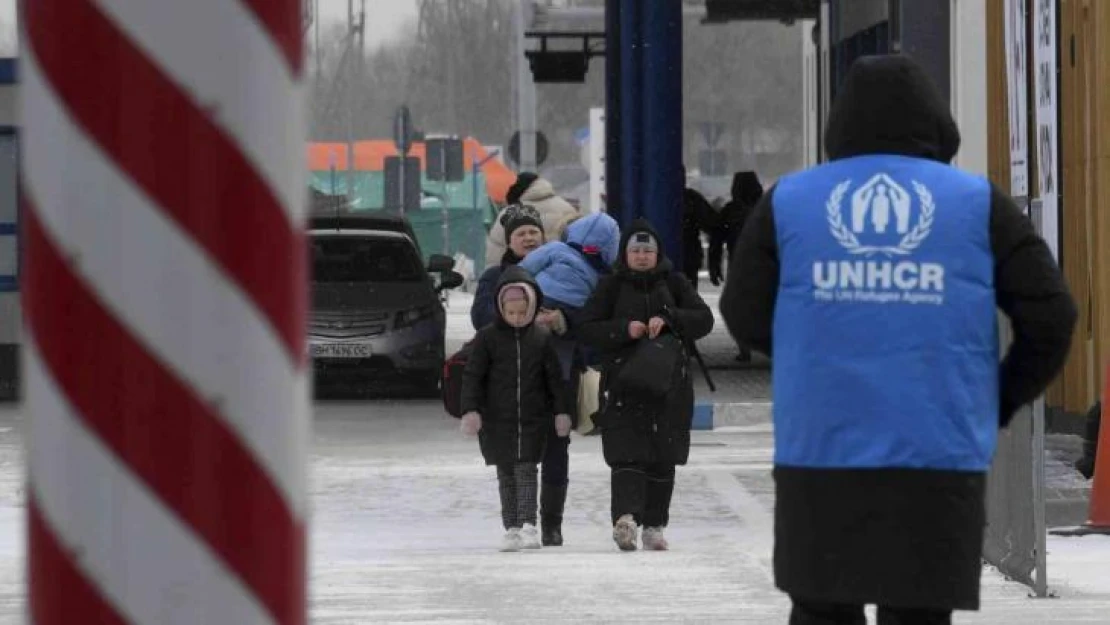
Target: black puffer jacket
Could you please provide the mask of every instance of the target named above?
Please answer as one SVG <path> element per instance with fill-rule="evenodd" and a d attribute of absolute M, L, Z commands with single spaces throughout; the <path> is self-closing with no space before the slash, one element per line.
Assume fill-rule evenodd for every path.
<path fill-rule="evenodd" d="M 498 312 L 496 321 L 480 330 L 475 337 L 471 354 L 464 371 L 461 408 L 465 412 L 477 412 L 483 417 L 479 440 L 483 457 L 488 465 L 522 462 L 539 462 L 555 415 L 568 413 L 560 364 L 548 332 L 532 324 L 542 293 L 527 272 L 517 266 L 508 266 L 503 272 L 493 296 Z M 529 325 L 523 328 L 513 328 L 505 322 L 498 305 L 501 292 L 509 286 L 524 286 L 530 296 Z"/>
<path fill-rule="evenodd" d="M 684 276 L 674 271 L 672 263 L 661 254 L 656 269 L 649 272 L 637 272 L 629 269 L 624 260 L 628 241 L 636 232 L 649 232 L 659 241 L 658 235 L 646 221 L 636 220 L 622 236 L 621 255 L 613 274 L 603 277 L 583 310 L 579 336 L 582 341 L 598 350 L 602 360 L 602 388 L 609 393 L 597 422 L 602 430 L 605 459 L 609 464 L 658 462 L 684 464 L 688 457 L 694 398 L 687 353 L 675 373 L 676 382 L 663 402 L 628 396 L 611 387 L 625 360 L 638 343 L 629 337 L 628 328 L 632 321 L 648 322 L 653 315 L 672 319 L 685 340 L 692 342 L 704 337 L 712 330 L 714 319 L 711 311 Z"/>

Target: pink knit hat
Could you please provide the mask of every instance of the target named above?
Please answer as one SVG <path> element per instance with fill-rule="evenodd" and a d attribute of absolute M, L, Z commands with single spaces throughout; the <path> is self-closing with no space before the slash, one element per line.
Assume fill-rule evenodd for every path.
<path fill-rule="evenodd" d="M 504 304 L 509 302 L 520 301 L 528 302 L 528 297 L 524 288 L 519 286 L 509 286 L 504 289 L 501 294 L 501 303 Z"/>

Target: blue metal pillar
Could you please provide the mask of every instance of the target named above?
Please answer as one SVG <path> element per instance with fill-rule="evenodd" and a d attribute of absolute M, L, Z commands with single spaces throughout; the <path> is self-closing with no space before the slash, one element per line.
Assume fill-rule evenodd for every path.
<path fill-rule="evenodd" d="M 680 270 L 682 260 L 682 198 L 685 181 L 682 174 L 683 156 L 683 101 L 682 62 L 683 42 L 682 3 L 676 1 L 642 2 L 641 40 L 642 44 L 642 89 L 641 182 L 642 214 L 660 231 L 662 249 Z"/>
<path fill-rule="evenodd" d="M 606 47 L 605 65 L 606 71 L 605 138 L 605 170 L 606 208 L 610 215 L 623 224 L 621 182 L 621 138 L 622 134 L 621 93 L 621 29 L 620 12 L 622 0 L 606 0 L 605 13 Z"/>
<path fill-rule="evenodd" d="M 642 123 L 642 106 L 643 102 L 641 20 L 645 2 L 641 0 L 621 0 L 619 17 L 620 27 L 619 57 L 620 91 L 620 188 L 619 221 L 623 227 L 643 213 L 642 154 L 642 138 L 644 130 Z"/>

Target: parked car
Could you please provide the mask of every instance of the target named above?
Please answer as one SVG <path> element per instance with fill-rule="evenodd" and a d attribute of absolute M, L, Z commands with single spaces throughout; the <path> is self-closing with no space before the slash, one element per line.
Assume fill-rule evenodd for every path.
<path fill-rule="evenodd" d="M 455 271 L 453 258 L 433 254 L 425 266 L 410 224 L 403 217 L 346 215 L 312 217 L 310 225 L 312 264 L 312 311 L 307 334 L 317 380 L 352 383 L 365 390 L 413 387 L 420 396 L 437 392 L 444 359 L 446 314 L 439 293 L 463 284 L 463 277 Z"/>

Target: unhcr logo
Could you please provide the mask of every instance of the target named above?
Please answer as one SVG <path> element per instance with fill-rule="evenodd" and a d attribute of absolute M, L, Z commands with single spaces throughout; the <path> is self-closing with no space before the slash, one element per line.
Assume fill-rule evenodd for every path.
<path fill-rule="evenodd" d="M 823 301 L 845 301 L 887 303 L 896 302 L 942 304 L 944 289 L 944 266 L 937 263 L 918 263 L 909 258 L 931 233 L 936 208 L 931 191 L 919 181 L 911 181 L 913 195 L 887 174 L 880 172 L 852 193 L 849 199 L 850 213 L 846 222 L 843 210 L 846 196 L 851 188 L 851 180 L 842 181 L 832 191 L 826 203 L 826 216 L 831 235 L 849 255 L 862 258 L 851 260 L 839 259 L 814 262 L 813 268 L 814 298 Z M 872 259 L 880 255 L 887 259 Z"/>

